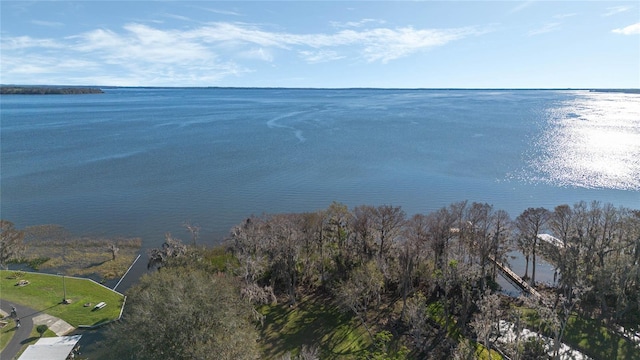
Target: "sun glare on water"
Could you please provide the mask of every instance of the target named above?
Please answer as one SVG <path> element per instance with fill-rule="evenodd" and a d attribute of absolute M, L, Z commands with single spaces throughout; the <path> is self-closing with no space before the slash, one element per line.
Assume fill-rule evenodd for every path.
<path fill-rule="evenodd" d="M 601 188 L 625 190 L 640 190 L 640 95 L 617 93 L 586 93 L 570 101 L 548 110 L 548 127 L 536 144 L 539 152 L 532 164 L 535 171 L 539 173 L 543 181 L 560 186 L 572 186 L 590 188 Z"/>

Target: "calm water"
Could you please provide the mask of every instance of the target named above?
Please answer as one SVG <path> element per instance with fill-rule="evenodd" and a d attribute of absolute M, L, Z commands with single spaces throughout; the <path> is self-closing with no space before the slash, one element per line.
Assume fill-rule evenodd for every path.
<path fill-rule="evenodd" d="M 634 208 L 640 208 L 640 95 L 575 91 L 346 90 L 230 89 L 116 89 L 101 95 L 1 96 L 1 217 L 22 226 L 50 223 L 60 224 L 79 234 L 141 236 L 147 246 L 158 246 L 167 230 L 188 241 L 188 234 L 180 225 L 187 220 L 202 226 L 202 242 L 213 243 L 221 239 L 232 226 L 251 214 L 310 211 L 325 208 L 334 200 L 351 206 L 388 204 L 401 205 L 408 214 L 427 212 L 460 200 L 488 202 L 516 217 L 524 208 L 596 200 Z"/>

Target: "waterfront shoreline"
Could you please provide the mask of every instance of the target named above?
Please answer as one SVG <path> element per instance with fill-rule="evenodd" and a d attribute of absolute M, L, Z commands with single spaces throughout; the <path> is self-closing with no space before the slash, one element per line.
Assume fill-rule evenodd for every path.
<path fill-rule="evenodd" d="M 100 88 L 90 87 L 70 87 L 48 86 L 0 86 L 0 95 L 65 95 L 88 94 L 103 94 L 104 92 Z"/>

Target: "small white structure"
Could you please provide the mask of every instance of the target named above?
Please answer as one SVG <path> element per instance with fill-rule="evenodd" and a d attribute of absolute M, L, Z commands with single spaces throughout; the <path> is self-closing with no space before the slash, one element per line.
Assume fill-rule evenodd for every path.
<path fill-rule="evenodd" d="M 549 234 L 538 234 L 537 237 L 541 240 L 556 246 L 560 248 L 564 248 L 564 243 L 560 240 L 556 238 Z"/>
<path fill-rule="evenodd" d="M 17 360 L 41 360 L 45 359 L 50 360 L 64 360 L 68 359 L 74 348 L 82 335 L 73 335 L 75 336 L 52 337 L 39 339 L 35 344 L 27 347 L 27 348 Z"/>
<path fill-rule="evenodd" d="M 107 305 L 106 304 L 105 302 L 101 302 L 96 305 L 95 304 L 94 310 L 98 310 L 103 308 Z"/>

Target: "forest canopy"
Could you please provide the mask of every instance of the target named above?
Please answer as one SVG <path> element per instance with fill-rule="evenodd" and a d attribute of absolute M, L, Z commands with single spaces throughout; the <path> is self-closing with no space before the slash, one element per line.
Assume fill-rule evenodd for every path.
<path fill-rule="evenodd" d="M 124 338 L 118 350 L 129 358 L 170 358 L 233 359 L 243 353 L 245 359 L 278 356 L 285 358 L 409 359 L 476 358 L 557 358 L 573 349 L 593 358 L 640 358 L 637 344 L 628 334 L 640 331 L 640 211 L 595 202 L 526 209 L 514 219 L 488 203 L 457 202 L 427 214 L 407 215 L 400 206 L 384 205 L 379 206 L 361 205 L 352 209 L 335 202 L 326 209 L 313 212 L 251 216 L 232 228 L 224 246 L 212 249 L 196 245 L 195 236 L 190 246 L 168 233 L 162 247 L 150 250 L 150 272 L 129 294 L 122 323 L 113 326 L 112 343 Z M 501 293 L 495 277 L 499 274 L 498 262 L 508 264 L 507 252 L 517 249 L 527 258 L 527 269 L 523 277 L 536 290 L 536 296 L 512 298 Z M 556 269 L 556 279 L 552 285 L 536 283 L 535 263 L 542 257 Z M 318 321 L 298 321 L 297 313 L 309 317 L 315 311 Z M 345 326 L 350 330 L 338 337 L 349 340 L 349 346 L 334 341 Z M 533 332 L 536 336 L 521 339 L 523 331 Z M 555 238 L 549 243 L 542 233 Z"/>

